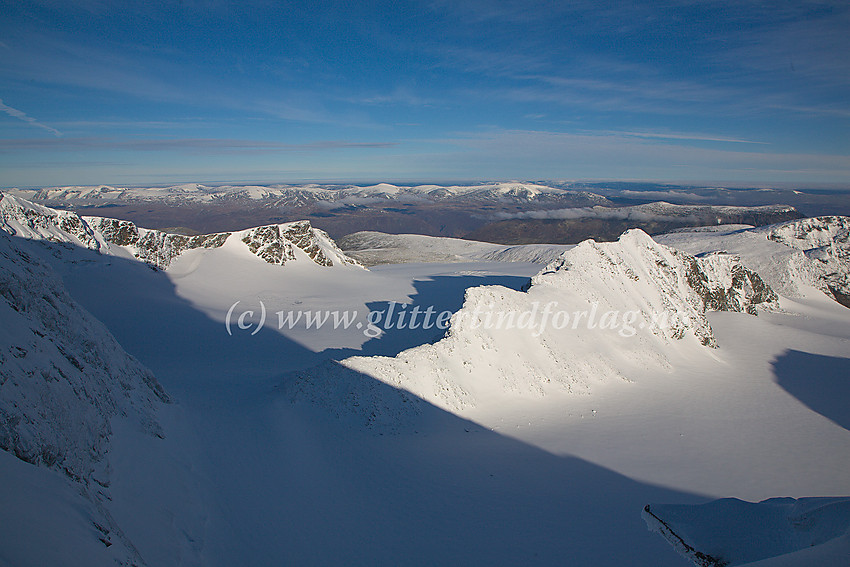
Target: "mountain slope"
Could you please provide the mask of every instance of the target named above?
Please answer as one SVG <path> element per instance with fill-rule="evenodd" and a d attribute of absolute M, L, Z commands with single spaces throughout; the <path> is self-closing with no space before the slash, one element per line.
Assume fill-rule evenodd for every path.
<path fill-rule="evenodd" d="M 163 432 L 155 414 L 159 405 L 170 400 L 150 371 L 125 352 L 105 327 L 69 297 L 61 281 L 47 266 L 18 246 L 11 237 L 0 231 L 0 376 L 0 448 L 24 462 L 25 466 L 3 459 L 4 499 L 13 499 L 18 505 L 0 507 L 3 525 L 43 533 L 51 544 L 34 550 L 31 538 L 7 539 L 14 531 L 3 530 L 1 557 L 13 562 L 51 562 L 57 553 L 78 553 L 87 564 L 142 564 L 142 560 L 109 513 L 110 464 L 107 456 L 114 419 L 120 418 L 151 437 L 162 437 Z M 50 468 L 57 473 L 27 472 L 26 466 Z M 38 511 L 45 515 L 50 509 L 48 534 Z M 53 494 L 52 500 L 42 494 Z"/>
<path fill-rule="evenodd" d="M 822 293 L 850 308 L 850 217 L 830 216 L 803 219 L 757 228 L 733 225 L 699 229 L 685 229 L 655 237 L 661 242 L 681 249 L 693 254 L 703 254 L 715 251 L 726 251 L 740 255 L 746 265 L 755 270 L 780 294 L 792 298 L 801 298 Z"/>
<path fill-rule="evenodd" d="M 815 267 L 818 277 L 819 287 L 845 306 L 850 308 L 850 217 L 834 216 L 827 216 L 797 220 L 772 226 L 759 231 L 766 234 L 768 239 L 802 251 Z"/>
<path fill-rule="evenodd" d="M 756 503 L 729 498 L 698 505 L 646 505 L 643 516 L 650 530 L 659 533 L 681 554 L 700 567 L 720 567 L 752 564 L 766 560 L 765 565 L 839 565 L 846 561 L 850 547 L 850 498 L 774 498 Z"/>
<path fill-rule="evenodd" d="M 110 416 L 134 413 L 155 435 L 160 432 L 152 413 L 153 404 L 168 399 L 152 374 L 122 349 L 104 326 L 81 308 L 67 295 L 60 280 L 45 266 L 12 243 L 9 237 L 2 233 L 0 237 L 0 293 L 4 301 L 0 305 L 3 315 L 1 359 L 0 446 L 25 461 L 57 469 L 75 479 L 88 480 L 94 469 L 94 463 L 104 456 Z"/>
<path fill-rule="evenodd" d="M 263 226 L 240 231 L 188 236 L 138 227 L 130 221 L 99 217 L 82 217 L 72 212 L 52 209 L 4 193 L 0 198 L 0 228 L 11 234 L 30 239 L 69 243 L 112 255 L 134 257 L 160 269 L 167 269 L 175 259 L 190 250 L 222 248 L 229 240 L 246 248 L 252 254 L 271 264 L 283 265 L 298 258 L 297 249 L 318 266 L 355 265 L 358 263 L 346 256 L 324 232 L 312 227 L 309 221 L 303 221 Z"/>
<path fill-rule="evenodd" d="M 339 386 L 348 369 L 371 376 L 462 415 L 467 409 L 507 397 L 540 397 L 551 391 L 587 392 L 600 382 L 627 380 L 634 369 L 648 366 L 663 371 L 670 369 L 668 354 L 683 351 L 698 353 L 705 346 L 716 346 L 716 341 L 705 315 L 706 310 L 740 311 L 755 314 L 758 306 L 776 306 L 777 296 L 755 273 L 742 266 L 737 257 L 719 254 L 700 259 L 658 244 L 640 230 L 626 232 L 617 243 L 601 244 L 589 240 L 568 251 L 533 278 L 527 293 L 496 286 L 468 288 L 463 307 L 452 316 L 448 335 L 436 344 L 413 348 L 393 357 L 354 357 L 322 367 L 320 379 L 308 372 L 295 374 L 285 386 L 291 399 L 345 407 L 345 395 L 355 396 L 360 412 L 379 422 L 382 414 L 395 415 L 417 409 L 401 396 L 394 402 L 384 398 L 370 401 L 369 391 L 346 394 L 348 386 Z M 406 324 L 412 325 L 414 314 L 410 310 Z M 420 313 L 419 325 L 430 324 Z"/>

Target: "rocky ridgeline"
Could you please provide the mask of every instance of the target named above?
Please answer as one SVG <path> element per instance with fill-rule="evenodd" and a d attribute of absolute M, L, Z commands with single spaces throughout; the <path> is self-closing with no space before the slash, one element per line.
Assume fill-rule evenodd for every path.
<path fill-rule="evenodd" d="M 0 203 L 0 228 L 11 234 L 27 238 L 70 243 L 108 254 L 112 252 L 112 246 L 121 247 L 138 259 L 158 268 L 167 269 L 175 259 L 188 250 L 221 248 L 232 235 L 246 245 L 251 252 L 271 264 L 282 265 L 296 258 L 295 248 L 300 249 L 317 265 L 327 267 L 336 265 L 357 265 L 356 261 L 348 257 L 337 247 L 326 233 L 312 227 L 309 221 L 303 221 L 258 227 L 233 233 L 228 232 L 189 236 L 138 227 L 131 221 L 89 216 L 81 217 L 72 212 L 52 209 L 12 196 L 3 194 Z"/>
<path fill-rule="evenodd" d="M 515 397 L 537 397 L 556 392 L 584 393 L 602 382 L 630 381 L 648 371 L 666 373 L 680 357 L 707 356 L 705 348 L 718 346 L 705 313 L 709 311 L 730 311 L 757 314 L 759 307 L 775 308 L 779 297 L 756 273 L 743 266 L 738 256 L 716 253 L 698 257 L 659 244 L 641 230 L 630 230 L 613 243 L 584 242 L 566 252 L 531 279 L 524 291 L 498 286 L 469 287 L 462 308 L 453 315 L 446 336 L 434 344 L 425 344 L 402 352 L 393 357 L 353 357 L 289 375 L 281 386 L 293 403 L 311 403 L 367 427 L 390 431 L 421 411 L 419 398 L 460 415 L 484 403 L 510 403 Z"/>
<path fill-rule="evenodd" d="M 595 290 L 591 295 L 602 293 L 598 290 L 616 290 L 625 297 L 634 297 L 648 323 L 661 314 L 667 325 L 650 327 L 672 339 L 680 339 L 689 331 L 705 346 L 716 346 L 716 342 L 705 315 L 706 311 L 730 311 L 757 314 L 757 305 L 775 307 L 779 297 L 758 274 L 743 265 L 739 256 L 720 253 L 713 253 L 698 257 L 657 243 L 643 231 L 635 229 L 625 232 L 616 243 L 597 243 L 591 240 L 584 242 L 567 252 L 532 279 L 531 285 L 546 285 L 562 288 Z"/>
<path fill-rule="evenodd" d="M 334 265 L 332 259 L 324 252 L 312 227 L 308 220 L 280 225 L 268 225 L 244 231 L 241 239 L 248 247 L 251 252 L 269 263 L 283 265 L 288 261 L 295 259 L 294 246 L 303 250 L 317 265 L 329 267 Z M 328 241 L 330 240 L 328 236 L 323 234 Z M 353 260 L 347 263 L 354 263 Z"/>
<path fill-rule="evenodd" d="M 136 258 L 161 269 L 166 269 L 174 259 L 186 251 L 198 248 L 220 248 L 231 234 L 221 233 L 207 235 L 187 236 L 140 228 L 130 221 L 98 217 L 83 217 L 84 221 L 93 229 L 100 232 L 105 242 L 130 249 Z"/>
<path fill-rule="evenodd" d="M 768 239 L 802 251 L 814 266 L 818 276 L 816 283 L 823 291 L 844 305 L 850 308 L 850 217 L 840 216 L 825 216 L 797 220 L 764 228 Z"/>

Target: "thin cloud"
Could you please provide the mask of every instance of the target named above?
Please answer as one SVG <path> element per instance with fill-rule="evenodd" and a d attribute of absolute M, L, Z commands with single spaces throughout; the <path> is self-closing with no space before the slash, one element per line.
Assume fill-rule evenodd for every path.
<path fill-rule="evenodd" d="M 606 131 L 605 134 L 619 135 L 632 137 L 679 140 L 723 142 L 734 143 L 770 145 L 768 142 L 757 141 L 735 138 L 702 134 L 674 133 L 652 132 L 618 131 Z"/>
<path fill-rule="evenodd" d="M 113 138 L 65 138 L 61 140 L 40 140 L 34 139 L 0 140 L 0 150 L 61 150 L 68 151 L 98 149 L 107 149 L 137 151 L 181 151 L 191 153 L 257 153 L 337 150 L 340 149 L 377 149 L 397 146 L 396 142 L 354 142 L 338 140 L 328 140 L 299 144 L 291 144 L 258 140 L 205 138 L 173 139 L 117 140 Z"/>
<path fill-rule="evenodd" d="M 62 137 L 63 134 L 58 130 L 54 128 L 44 124 L 29 116 L 24 112 L 9 106 L 4 103 L 2 99 L 0 99 L 0 110 L 1 110 L 10 116 L 47 131 L 57 137 Z"/>

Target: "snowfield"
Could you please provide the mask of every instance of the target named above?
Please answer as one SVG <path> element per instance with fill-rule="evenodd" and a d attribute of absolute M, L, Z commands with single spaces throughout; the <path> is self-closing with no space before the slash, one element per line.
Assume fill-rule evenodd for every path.
<path fill-rule="evenodd" d="M 846 241 L 840 219 L 764 228 L 714 227 L 653 238 L 632 230 L 613 243 L 586 242 L 563 250 L 550 262 L 494 261 L 479 243 L 377 237 L 375 249 L 396 247 L 410 263 L 363 268 L 312 227 L 297 222 L 261 227 L 191 244 L 163 233 L 145 239 L 146 229 L 56 211 L 4 195 L 0 257 L 3 322 L 0 451 L 0 565 L 507 565 L 682 566 L 712 557 L 715 565 L 840 565 L 847 560 L 850 482 L 850 315 L 835 292 L 847 268 Z M 307 313 L 356 313 L 347 328 L 278 325 L 281 317 Z M 428 307 L 451 315 L 449 329 L 423 323 Z M 65 448 L 64 460 L 33 459 L 53 446 Z M 367 333 L 370 315 L 377 312 L 380 334 Z"/>
<path fill-rule="evenodd" d="M 460 239 L 409 234 L 395 235 L 369 231 L 363 231 L 346 236 L 338 242 L 348 255 L 368 266 L 384 264 L 415 263 L 420 262 L 443 263 L 486 261 L 547 264 L 573 246 L 567 245 L 528 245 L 508 246 Z"/>

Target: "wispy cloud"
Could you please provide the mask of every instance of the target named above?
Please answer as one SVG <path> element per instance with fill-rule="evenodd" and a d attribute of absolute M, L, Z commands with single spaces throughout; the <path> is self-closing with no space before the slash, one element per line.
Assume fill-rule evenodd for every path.
<path fill-rule="evenodd" d="M 0 99 L 0 110 L 1 110 L 10 116 L 16 118 L 34 126 L 42 129 L 52 134 L 57 137 L 61 137 L 63 134 L 58 130 L 42 123 L 22 111 L 9 106 L 4 103 L 2 99 Z"/>
<path fill-rule="evenodd" d="M 112 138 L 64 138 L 60 140 L 26 139 L 14 139 L 0 140 L 0 151 L 47 150 L 69 151 L 90 150 L 161 151 L 178 151 L 188 153 L 221 153 L 258 154 L 280 152 L 319 151 L 328 151 L 344 149 L 379 149 L 396 146 L 396 142 L 355 142 L 340 140 L 327 140 L 298 144 L 292 144 L 259 140 L 205 138 L 120 140 Z"/>
<path fill-rule="evenodd" d="M 697 147 L 691 144 L 611 133 L 570 133 L 546 131 L 493 129 L 485 132 L 459 134 L 442 142 L 460 148 L 456 154 L 430 160 L 442 162 L 446 168 L 463 167 L 486 173 L 491 177 L 575 178 L 596 179 L 694 179 L 719 181 L 773 180 L 823 182 L 834 182 L 850 178 L 850 159 L 849 155 L 752 151 L 743 150 Z"/>
<path fill-rule="evenodd" d="M 756 141 L 737 138 L 695 133 L 652 132 L 630 131 L 606 131 L 600 133 L 623 136 L 642 138 L 650 138 L 689 141 L 704 141 L 730 143 L 770 145 L 768 142 Z"/>

